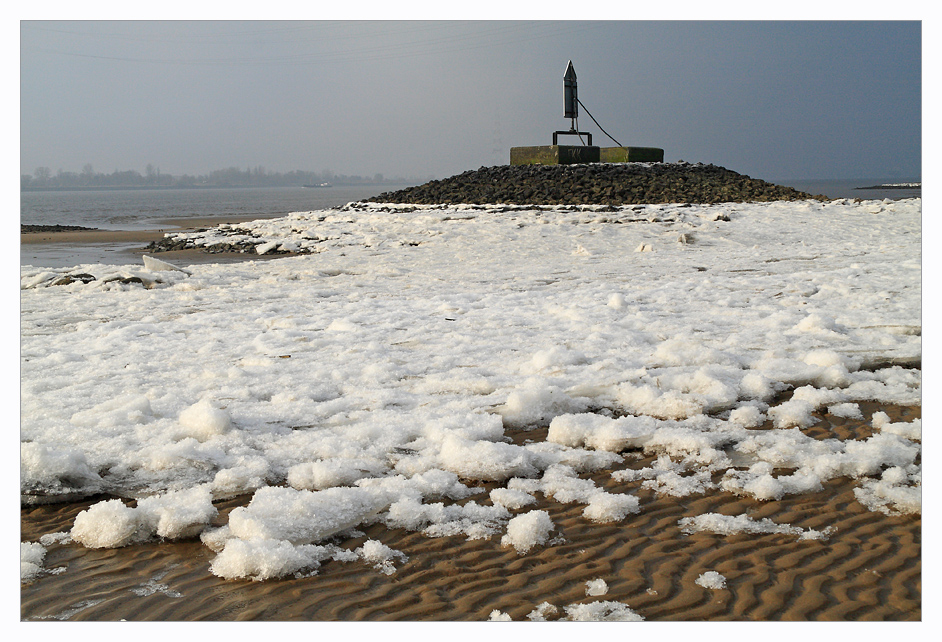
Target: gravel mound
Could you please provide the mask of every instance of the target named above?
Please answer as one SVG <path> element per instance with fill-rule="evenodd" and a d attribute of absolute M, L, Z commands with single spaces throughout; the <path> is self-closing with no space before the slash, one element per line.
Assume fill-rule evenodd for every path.
<path fill-rule="evenodd" d="M 567 165 L 531 165 L 483 167 L 440 180 L 434 180 L 419 186 L 384 193 L 366 200 L 370 202 L 426 204 L 531 204 L 535 205 L 582 204 L 614 205 L 664 203 L 761 202 L 783 200 L 829 199 L 749 177 L 716 165 L 694 164 L 681 161 L 677 163 L 602 163 Z"/>

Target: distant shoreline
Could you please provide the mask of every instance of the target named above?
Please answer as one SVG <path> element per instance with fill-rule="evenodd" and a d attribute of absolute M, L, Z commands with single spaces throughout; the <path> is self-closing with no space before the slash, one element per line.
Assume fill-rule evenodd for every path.
<path fill-rule="evenodd" d="M 308 186 L 298 184 L 286 185 L 237 185 L 215 184 L 213 185 L 190 185 L 150 186 L 146 185 L 130 186 L 100 186 L 46 187 L 21 187 L 21 193 L 32 192 L 82 192 L 105 191 L 151 191 L 184 190 L 233 189 L 244 189 L 303 188 Z M 393 182 L 395 183 L 340 183 L 331 185 L 335 187 L 392 187 L 402 185 L 408 185 L 409 183 Z"/>
<path fill-rule="evenodd" d="M 856 187 L 853 189 L 862 190 L 870 190 L 879 189 L 883 190 L 890 189 L 912 189 L 921 190 L 921 182 L 915 182 L 911 183 L 897 183 L 873 185 L 873 186 Z"/>

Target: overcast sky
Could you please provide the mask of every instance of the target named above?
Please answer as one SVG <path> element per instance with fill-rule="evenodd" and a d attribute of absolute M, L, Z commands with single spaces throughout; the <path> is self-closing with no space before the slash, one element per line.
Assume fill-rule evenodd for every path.
<path fill-rule="evenodd" d="M 915 22 L 667 22 L 606 20 L 586 22 L 395 22 L 301 21 L 249 22 L 66 22 L 24 21 L 20 23 L 20 172 L 31 175 L 39 166 L 78 172 L 89 162 L 97 172 L 155 167 L 168 174 L 199 174 L 226 167 L 263 167 L 272 171 L 308 170 L 350 174 L 442 178 L 477 167 L 509 163 L 509 147 L 551 144 L 553 131 L 570 128 L 563 114 L 563 72 L 571 59 L 578 76 L 579 130 L 592 132 L 596 145 L 615 145 L 591 120 L 586 109 L 619 144 L 662 147 L 667 161 L 711 162 L 760 179 L 921 177 L 921 23 Z"/>

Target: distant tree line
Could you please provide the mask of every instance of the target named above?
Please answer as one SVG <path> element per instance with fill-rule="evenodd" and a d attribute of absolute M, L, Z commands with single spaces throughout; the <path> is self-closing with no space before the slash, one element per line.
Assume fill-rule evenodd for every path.
<path fill-rule="evenodd" d="M 329 170 L 315 172 L 295 170 L 285 173 L 267 171 L 263 166 L 243 169 L 234 167 L 216 170 L 204 175 L 184 175 L 175 176 L 161 172 L 159 168 L 148 164 L 143 175 L 135 170 L 116 170 L 109 174 L 96 172 L 91 164 L 86 164 L 79 173 L 59 169 L 55 174 L 47 167 L 38 167 L 32 174 L 21 174 L 21 190 L 41 189 L 148 188 L 231 187 L 268 187 L 318 185 L 326 183 L 337 185 L 399 184 L 420 182 L 425 179 L 396 177 L 387 179 L 380 173 L 369 176 L 335 174 Z"/>

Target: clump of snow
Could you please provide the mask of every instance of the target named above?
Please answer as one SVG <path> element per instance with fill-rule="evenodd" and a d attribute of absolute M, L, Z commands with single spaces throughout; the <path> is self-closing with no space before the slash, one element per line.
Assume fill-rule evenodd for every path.
<path fill-rule="evenodd" d="M 657 421 L 650 417 L 625 416 L 615 419 L 592 413 L 558 415 L 551 421 L 547 437 L 547 441 L 574 448 L 585 446 L 589 448 L 614 452 L 619 452 L 628 448 L 643 446 L 650 438 L 657 426 Z"/>
<path fill-rule="evenodd" d="M 754 428 L 760 426 L 765 420 L 765 416 L 758 407 L 750 404 L 745 404 L 731 411 L 729 417 L 729 421 L 736 423 L 746 428 Z"/>
<path fill-rule="evenodd" d="M 281 577 L 297 573 L 301 571 L 316 572 L 321 562 L 331 557 L 331 551 L 327 547 L 309 544 L 303 545 L 296 545 L 284 540 L 257 538 L 250 539 L 232 539 L 226 542 L 224 548 L 211 562 L 210 569 L 213 574 L 226 579 L 250 579 L 258 581 Z"/>
<path fill-rule="evenodd" d="M 639 499 L 633 495 L 608 493 L 600 491 L 591 495 L 585 509 L 582 514 L 585 518 L 597 523 L 608 523 L 621 522 L 628 514 L 639 513 Z"/>
<path fill-rule="evenodd" d="M 494 504 L 498 504 L 512 510 L 519 509 L 531 504 L 537 500 L 531 494 L 520 490 L 515 490 L 507 488 L 496 488 L 490 492 L 489 497 Z"/>
<path fill-rule="evenodd" d="M 746 515 L 729 516 L 716 513 L 707 513 L 690 518 L 683 518 L 677 522 L 683 532 L 689 534 L 696 532 L 711 532 L 723 535 L 728 535 L 740 533 L 757 534 L 777 534 L 798 535 L 800 539 L 826 539 L 830 531 L 818 531 L 814 529 L 806 529 L 786 524 L 780 525 L 767 518 L 759 520 L 754 520 Z"/>
<path fill-rule="evenodd" d="M 391 575 L 396 572 L 393 560 L 397 558 L 403 562 L 408 562 L 408 557 L 400 551 L 391 548 L 376 540 L 371 539 L 364 542 L 362 547 L 356 549 L 356 553 L 364 560 L 373 564 L 375 568 L 384 574 Z"/>
<path fill-rule="evenodd" d="M 608 585 L 602 578 L 586 581 L 586 595 L 591 596 L 599 596 L 607 594 L 608 590 Z"/>
<path fill-rule="evenodd" d="M 39 488 L 46 494 L 52 495 L 70 493 L 91 494 L 100 490 L 102 486 L 102 479 L 90 466 L 84 452 L 76 447 L 57 448 L 53 446 L 34 442 L 22 442 L 20 448 L 20 473 L 21 487 L 24 492 Z"/>
<path fill-rule="evenodd" d="M 29 582 L 36 578 L 43 570 L 43 564 L 47 551 L 45 547 L 38 543 L 26 542 L 21 542 L 21 583 Z"/>
<path fill-rule="evenodd" d="M 499 610 L 496 609 L 491 612 L 489 616 L 488 621 L 501 622 L 507 621 L 508 622 L 513 620 L 510 615 Z"/>
<path fill-rule="evenodd" d="M 542 510 L 534 510 L 512 518 L 507 524 L 507 532 L 500 541 L 503 546 L 513 546 L 521 554 L 525 554 L 533 548 L 544 544 L 555 527 L 548 513 Z"/>
<path fill-rule="evenodd" d="M 77 515 L 70 533 L 72 539 L 88 548 L 115 548 L 146 541 L 155 538 L 178 539 L 196 536 L 207 527 L 217 512 L 212 503 L 212 494 L 207 486 L 199 486 L 188 490 L 172 491 L 165 494 L 142 499 L 133 508 L 116 499 L 98 502 Z"/>
<path fill-rule="evenodd" d="M 569 395 L 557 386 L 544 379 L 531 376 L 507 395 L 506 402 L 503 407 L 498 409 L 507 425 L 512 426 L 524 426 L 552 420 L 556 415 L 584 411 L 589 405 L 587 400 Z"/>
<path fill-rule="evenodd" d="M 919 514 L 921 510 L 922 489 L 921 482 L 921 471 L 914 468 L 911 473 L 902 467 L 895 466 L 885 470 L 879 479 L 864 479 L 854 491 L 857 500 L 870 510 L 881 512 L 888 515 L 909 514 Z"/>
<path fill-rule="evenodd" d="M 779 428 L 789 428 L 793 427 L 804 428 L 814 425 L 819 420 L 811 414 L 815 409 L 814 405 L 807 401 L 794 398 L 777 406 L 770 407 L 767 412 L 768 416 L 773 422 L 774 427 Z"/>
<path fill-rule="evenodd" d="M 862 418 L 862 413 L 857 403 L 840 403 L 828 407 L 828 414 L 837 417 L 852 419 L 857 419 Z"/>
<path fill-rule="evenodd" d="M 66 544 L 72 541 L 69 532 L 57 532 L 55 533 L 48 533 L 41 536 L 39 541 L 42 545 L 47 547 L 56 544 Z"/>
<path fill-rule="evenodd" d="M 721 574 L 715 571 L 709 571 L 700 575 L 695 581 L 696 584 L 705 588 L 717 590 L 726 588 L 726 578 Z"/>
<path fill-rule="evenodd" d="M 77 515 L 71 533 L 71 538 L 89 548 L 111 548 L 125 546 L 136 540 L 143 541 L 147 536 L 137 536 L 140 523 L 140 515 L 133 508 L 126 506 L 119 498 L 98 503 Z"/>
<path fill-rule="evenodd" d="M 527 616 L 528 620 L 540 622 L 547 621 L 548 616 L 554 616 L 558 614 L 558 608 L 547 601 L 545 601 L 536 606 Z"/>
<path fill-rule="evenodd" d="M 463 478 L 477 480 L 493 480 L 502 481 L 514 476 L 526 476 L 537 472 L 532 462 L 532 455 L 522 447 L 501 442 L 473 441 L 454 434 L 450 434 L 444 437 L 440 454 L 441 465 L 444 469 L 455 473 Z"/>
<path fill-rule="evenodd" d="M 574 621 L 641 621 L 645 619 L 635 612 L 625 604 L 612 601 L 598 601 L 586 604 L 575 604 L 564 607 L 567 615 L 567 620 Z"/>
<path fill-rule="evenodd" d="M 907 439 L 915 441 L 921 441 L 921 419 L 915 419 L 911 422 L 892 422 L 887 414 L 882 411 L 877 411 L 872 415 L 871 425 L 882 433 L 887 434 L 894 434 Z"/>
<path fill-rule="evenodd" d="M 340 532 L 354 527 L 386 508 L 390 502 L 388 494 L 378 489 L 337 487 L 318 491 L 296 490 L 292 488 L 274 487 L 264 487 L 257 490 L 248 506 L 235 508 L 230 512 L 228 524 L 233 538 L 283 540 L 298 544 L 316 543 Z"/>
<path fill-rule="evenodd" d="M 225 434 L 231 427 L 231 417 L 225 409 L 218 408 L 208 400 L 204 399 L 180 412 L 179 420 L 185 436 L 192 437 L 202 442 L 216 436 Z"/>
<path fill-rule="evenodd" d="M 287 481 L 291 487 L 301 490 L 321 490 L 337 486 L 350 486 L 360 479 L 382 472 L 376 461 L 362 459 L 330 458 L 314 462 L 306 462 L 293 466 L 288 470 Z"/>

